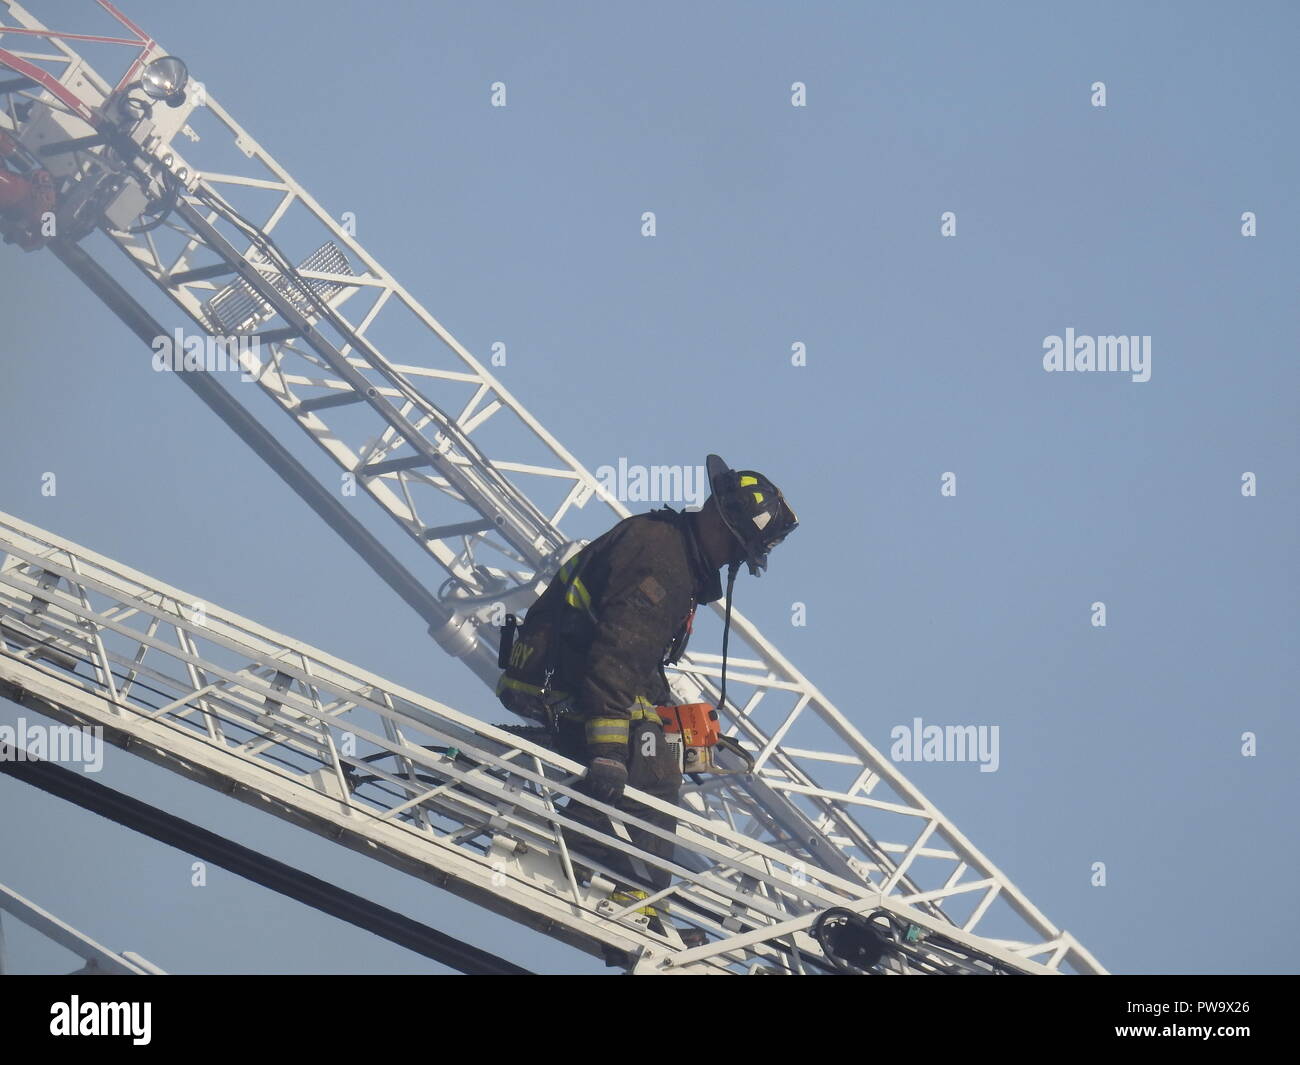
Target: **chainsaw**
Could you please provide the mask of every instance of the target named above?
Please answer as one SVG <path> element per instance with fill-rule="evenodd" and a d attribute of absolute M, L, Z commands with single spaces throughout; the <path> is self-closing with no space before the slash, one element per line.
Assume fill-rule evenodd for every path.
<path fill-rule="evenodd" d="M 676 755 L 679 770 L 685 774 L 702 773 L 725 774 L 747 773 L 753 770 L 753 757 L 735 740 L 723 735 L 717 709 L 709 703 L 693 703 L 655 707 L 662 722 L 666 741 Z M 738 757 L 743 765 L 732 768 L 723 766 L 718 759 L 719 752 L 728 752 Z"/>

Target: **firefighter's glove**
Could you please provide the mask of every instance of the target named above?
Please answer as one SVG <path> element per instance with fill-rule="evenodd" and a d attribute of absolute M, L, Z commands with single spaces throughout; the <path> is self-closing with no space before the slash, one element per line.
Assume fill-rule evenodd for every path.
<path fill-rule="evenodd" d="M 585 777 L 586 791 L 593 798 L 601 802 L 614 805 L 621 799 L 628 777 L 627 766 L 619 760 L 606 757 L 597 757 L 591 761 Z"/>

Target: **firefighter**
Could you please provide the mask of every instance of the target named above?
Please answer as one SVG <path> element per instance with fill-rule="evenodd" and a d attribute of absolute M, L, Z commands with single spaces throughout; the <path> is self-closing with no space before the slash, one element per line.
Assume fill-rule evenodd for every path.
<path fill-rule="evenodd" d="M 699 511 L 678 512 L 668 508 L 626 518 L 568 560 L 528 612 L 515 641 L 508 635 L 509 663 L 496 688 L 502 703 L 514 712 L 546 723 L 552 730 L 558 751 L 587 767 L 577 790 L 672 833 L 676 819 L 624 797 L 628 785 L 676 806 L 683 778 L 675 754 L 669 748 L 655 707 L 675 703 L 664 670 L 684 653 L 696 607 L 722 598 L 721 567 L 728 566 L 728 599 L 738 565 L 744 562 L 755 577 L 765 569 L 768 551 L 797 526 L 797 519 L 778 489 L 759 472 L 731 470 L 717 455 L 709 455 L 706 467 L 712 493 Z M 666 871 L 652 869 L 640 876 L 625 854 L 569 832 L 572 846 L 633 880 L 648 881 L 657 891 L 670 882 Z M 631 827 L 630 838 L 641 850 L 671 860 L 672 842 Z M 570 802 L 566 815 L 608 834 L 609 819 L 593 807 Z M 629 902 L 646 894 L 622 884 L 614 899 Z M 645 907 L 654 924 L 659 923 L 652 907 Z"/>

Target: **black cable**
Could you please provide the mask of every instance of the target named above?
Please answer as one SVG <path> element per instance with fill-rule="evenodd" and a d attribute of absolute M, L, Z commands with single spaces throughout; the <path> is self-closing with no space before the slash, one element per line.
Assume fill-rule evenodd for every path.
<path fill-rule="evenodd" d="M 722 659 L 720 685 L 720 691 L 717 709 L 721 712 L 725 710 L 726 696 L 726 676 L 729 634 L 731 621 L 732 601 L 734 584 L 738 570 L 738 562 L 732 561 L 729 565 L 727 582 L 724 627 L 722 642 Z"/>

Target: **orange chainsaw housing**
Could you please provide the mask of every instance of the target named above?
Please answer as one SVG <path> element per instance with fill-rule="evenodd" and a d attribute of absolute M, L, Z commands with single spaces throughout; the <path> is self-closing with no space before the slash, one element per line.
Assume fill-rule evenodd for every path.
<path fill-rule="evenodd" d="M 715 707 L 707 702 L 666 706 L 657 706 L 656 710 L 662 721 L 666 733 L 680 733 L 682 742 L 687 747 L 714 747 L 722 734 L 721 725 Z"/>

